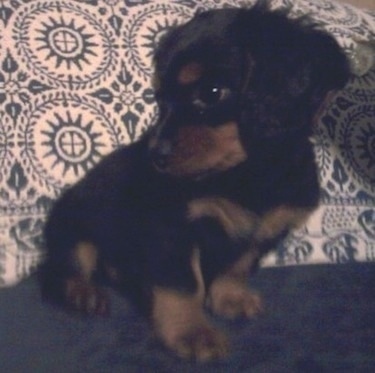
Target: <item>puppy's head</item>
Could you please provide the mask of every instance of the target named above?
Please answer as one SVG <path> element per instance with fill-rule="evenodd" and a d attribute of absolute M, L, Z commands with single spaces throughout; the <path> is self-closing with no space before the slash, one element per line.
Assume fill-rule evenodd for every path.
<path fill-rule="evenodd" d="M 260 5 L 250 9 L 225 9 L 208 11 L 197 16 L 187 23 L 174 29 L 163 39 L 155 56 L 155 85 L 156 97 L 159 107 L 159 120 L 154 129 L 150 142 L 150 149 L 154 164 L 159 171 L 178 176 L 197 177 L 228 170 L 256 157 L 256 150 L 264 143 L 288 136 L 310 136 L 312 117 L 328 92 L 344 85 L 349 77 L 347 61 L 337 44 L 329 35 L 317 30 L 306 20 L 289 20 L 285 14 L 271 12 Z"/>

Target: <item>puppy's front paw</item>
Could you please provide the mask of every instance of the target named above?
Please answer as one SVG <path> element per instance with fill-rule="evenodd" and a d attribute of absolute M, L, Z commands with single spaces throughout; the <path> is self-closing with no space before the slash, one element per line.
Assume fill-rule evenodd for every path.
<path fill-rule="evenodd" d="M 224 357 L 228 354 L 229 346 L 227 339 L 224 334 L 217 329 L 210 323 L 205 314 L 203 308 L 203 298 L 200 292 L 191 295 L 171 289 L 161 288 L 154 288 L 153 319 L 155 330 L 159 337 L 167 348 L 171 350 L 179 356 L 183 358 L 193 359 L 199 361 L 206 361 Z"/>
<path fill-rule="evenodd" d="M 212 311 L 218 315 L 233 319 L 239 317 L 251 318 L 263 311 L 263 307 L 262 300 L 259 294 L 250 289 L 244 284 L 226 279 L 218 279 L 212 285 L 210 291 L 210 296 L 208 300 L 208 304 Z"/>
<path fill-rule="evenodd" d="M 105 316 L 109 314 L 109 300 L 105 292 L 98 287 L 79 278 L 72 278 L 66 281 L 65 296 L 67 307 L 74 311 L 76 311 L 88 315 L 94 315 Z"/>
<path fill-rule="evenodd" d="M 189 327 L 187 329 L 176 335 L 173 339 L 169 341 L 169 347 L 177 353 L 177 355 L 183 358 L 187 358 L 194 359 L 198 361 L 207 361 L 227 356 L 229 349 L 229 345 L 226 336 L 214 327 L 208 324 L 204 325 L 197 325 Z"/>

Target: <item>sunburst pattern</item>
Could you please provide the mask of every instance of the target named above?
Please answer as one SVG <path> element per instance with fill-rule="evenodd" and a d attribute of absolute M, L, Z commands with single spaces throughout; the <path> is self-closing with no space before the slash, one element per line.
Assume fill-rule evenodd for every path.
<path fill-rule="evenodd" d="M 77 175 L 87 172 L 96 162 L 102 155 L 99 149 L 106 145 L 99 141 L 101 134 L 93 131 L 93 121 L 85 122 L 80 114 L 73 118 L 71 113 L 67 111 L 64 117 L 55 112 L 53 120 L 48 120 L 46 124 L 46 129 L 41 132 L 45 138 L 40 144 L 45 147 L 44 158 L 52 158 L 51 167 L 53 171 L 58 166 L 62 167 L 62 178 L 70 171 Z"/>
<path fill-rule="evenodd" d="M 81 71 L 84 64 L 90 65 L 90 58 L 94 58 L 98 56 L 93 49 L 99 45 L 92 41 L 95 35 L 91 33 L 85 32 L 86 26 L 84 25 L 80 26 L 76 25 L 76 20 L 72 19 L 69 21 L 64 20 L 64 16 L 61 16 L 57 19 L 51 17 L 46 21 L 41 22 L 41 28 L 36 30 L 39 35 L 35 39 L 39 46 L 36 48 L 47 61 L 54 59 L 55 68 L 59 68 L 64 64 L 69 71 L 74 64 Z"/>

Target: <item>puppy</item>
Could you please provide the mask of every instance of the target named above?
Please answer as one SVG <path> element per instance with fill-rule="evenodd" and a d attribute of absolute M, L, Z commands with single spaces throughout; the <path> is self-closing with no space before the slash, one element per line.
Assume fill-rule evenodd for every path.
<path fill-rule="evenodd" d="M 157 335 L 166 346 L 180 356 L 201 360 L 224 357 L 228 351 L 227 338 L 211 324 L 204 310 L 205 305 L 214 313 L 227 317 L 251 317 L 262 309 L 260 297 L 247 287 L 248 274 L 262 256 L 293 228 L 302 224 L 318 204 L 319 186 L 313 151 L 310 141 L 314 116 L 329 91 L 343 87 L 350 75 L 346 58 L 333 38 L 315 27 L 308 18 L 290 20 L 283 12 L 271 12 L 262 4 L 249 9 L 223 9 L 200 13 L 189 22 L 170 31 L 161 42 L 155 56 L 155 91 L 160 113 L 158 123 L 137 142 L 117 150 L 103 160 L 80 181 L 64 193 L 51 210 L 45 229 L 47 259 L 41 270 L 42 294 L 49 300 L 86 314 L 108 314 L 109 303 L 101 284 L 110 284 L 130 298 L 150 319 Z"/>

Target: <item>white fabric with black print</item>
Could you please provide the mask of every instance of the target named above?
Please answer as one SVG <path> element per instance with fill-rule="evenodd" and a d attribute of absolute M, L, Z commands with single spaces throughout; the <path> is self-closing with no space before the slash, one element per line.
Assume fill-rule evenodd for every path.
<path fill-rule="evenodd" d="M 0 3 L 0 286 L 14 284 L 32 272 L 42 259 L 41 230 L 49 207 L 66 186 L 81 178 L 102 157 L 120 145 L 134 141 L 143 131 L 154 123 L 157 115 L 151 84 L 153 51 L 162 33 L 174 24 L 186 21 L 198 11 L 216 7 L 250 6 L 255 1 L 217 0 L 11 0 Z M 350 58 L 354 77 L 350 83 L 325 110 L 316 131 L 314 140 L 323 193 L 321 206 L 304 228 L 293 233 L 266 261 L 267 265 L 338 263 L 375 260 L 375 79 L 373 42 L 375 38 L 375 14 L 346 5 L 323 0 L 275 0 L 271 2 L 273 8 L 290 7 L 292 17 L 309 14 L 324 28 L 335 36 Z"/>

